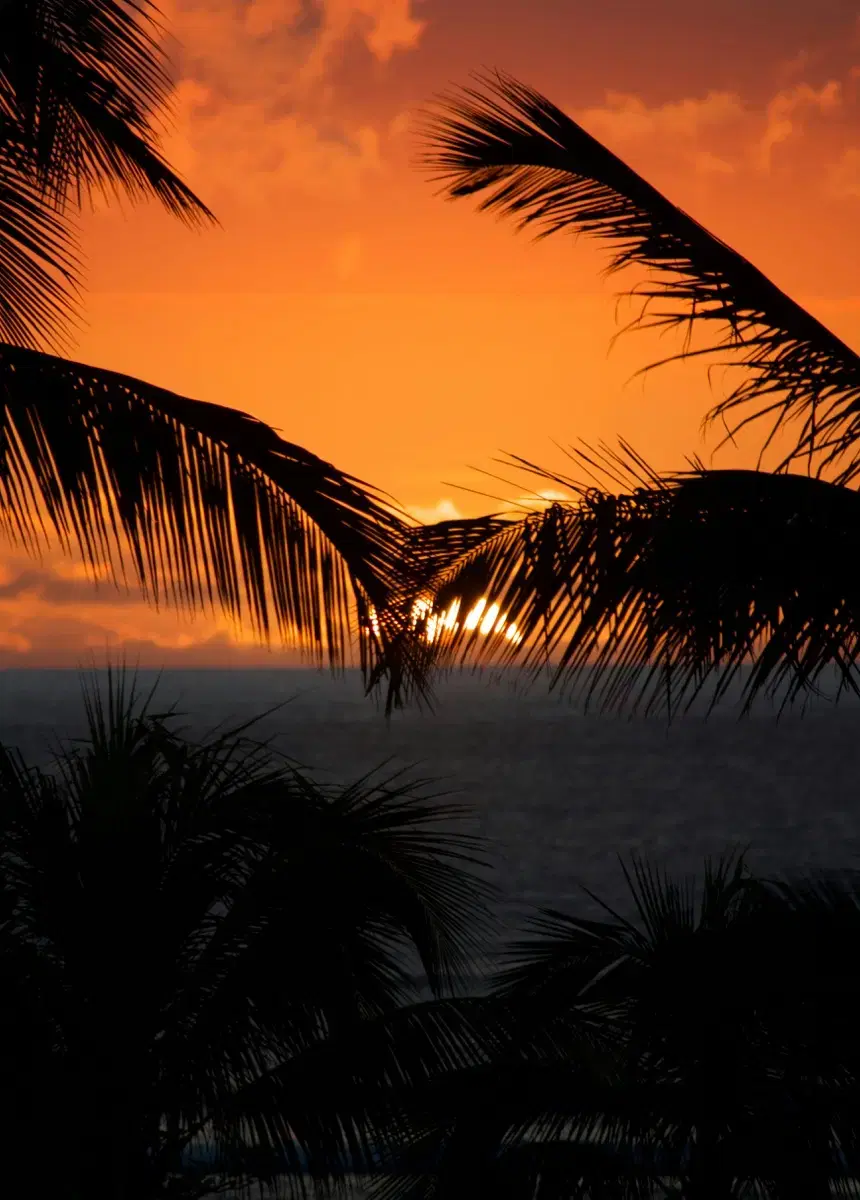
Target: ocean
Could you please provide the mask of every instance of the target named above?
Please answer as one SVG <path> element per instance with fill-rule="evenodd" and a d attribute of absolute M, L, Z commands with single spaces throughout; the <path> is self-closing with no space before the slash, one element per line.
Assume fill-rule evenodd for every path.
<path fill-rule="evenodd" d="M 734 846 L 747 846 L 750 865 L 766 872 L 858 865 L 860 856 L 860 702 L 850 697 L 835 705 L 820 700 L 778 718 L 774 707 L 765 704 L 741 720 L 731 702 L 705 718 L 701 711 L 675 719 L 586 714 L 539 683 L 525 691 L 483 676 L 457 675 L 439 684 L 435 711 L 398 711 L 389 722 L 364 694 L 356 671 L 339 678 L 306 669 L 211 670 L 163 671 L 157 695 L 161 705 L 177 704 L 182 723 L 198 733 L 221 723 L 240 723 L 280 703 L 285 707 L 260 722 L 258 732 L 325 779 L 347 781 L 383 765 L 386 773 L 405 767 L 474 810 L 468 829 L 488 839 L 508 927 L 541 905 L 594 914 L 594 906 L 582 890 L 582 884 L 614 906 L 629 909 L 618 857 L 636 852 L 673 871 L 696 871 L 705 859 Z M 82 734 L 81 676 L 73 670 L 0 670 L 0 741 L 18 746 L 32 762 L 49 759 L 53 739 Z M 152 687 L 158 672 L 138 671 L 140 689 Z"/>

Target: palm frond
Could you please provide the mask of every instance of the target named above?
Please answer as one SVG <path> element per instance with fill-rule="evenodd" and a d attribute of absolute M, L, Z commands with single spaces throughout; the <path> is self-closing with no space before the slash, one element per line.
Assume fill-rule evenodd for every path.
<path fill-rule="evenodd" d="M 404 589 L 414 594 L 420 594 L 421 587 L 431 582 L 439 573 L 476 546 L 507 526 L 509 520 L 503 516 L 491 515 L 478 518 L 449 520 L 426 525 L 419 525 L 408 530 L 405 537 L 404 552 L 404 565 L 408 583 Z"/>
<path fill-rule="evenodd" d="M 330 464 L 279 437 L 271 428 L 245 413 L 182 397 L 129 377 L 7 345 L 0 347 L 0 519 L 7 533 L 30 552 L 38 552 L 51 527 L 65 548 L 76 547 L 89 565 L 107 564 L 116 580 L 135 579 L 148 599 L 191 611 L 214 606 L 269 638 L 274 631 L 340 666 L 348 657 L 353 607 L 357 607 L 361 648 L 371 659 L 387 634 L 369 622 L 369 608 L 384 609 L 386 595 L 398 580 L 398 556 L 404 521 L 391 503 Z"/>
<path fill-rule="evenodd" d="M 635 858 L 625 874 L 637 911 L 636 921 L 587 922 L 553 912 L 536 923 L 537 936 L 512 948 L 511 963 L 496 992 L 509 1005 L 519 999 L 525 1056 L 530 1061 L 529 1033 L 537 1028 L 556 1038 L 568 1069 L 567 1088 L 555 1064 L 536 1072 L 533 1086 L 514 1093 L 522 1111 L 533 1110 L 530 1129 L 521 1121 L 507 1147 L 552 1174 L 553 1163 L 565 1164 L 559 1194 L 575 1195 L 582 1131 L 570 1128 L 576 1114 L 573 1066 L 582 1061 L 559 1041 L 556 1030 L 578 1030 L 599 1011 L 615 1033 L 614 1048 L 588 1094 L 609 1154 L 602 1167 L 637 1166 L 645 1176 L 666 1173 L 684 1180 L 684 1195 L 717 1168 L 779 1196 L 787 1180 L 797 1177 L 804 1192 L 827 1187 L 854 1145 L 852 1088 L 856 1088 L 857 1040 L 850 1028 L 856 984 L 842 952 L 857 925 L 857 885 L 828 881 L 825 886 L 767 884 L 748 875 L 741 855 L 732 851 L 716 862 L 708 862 L 699 881 L 676 879 Z M 502 1068 L 490 1080 L 487 1095 L 506 1097 Z M 517 1109 L 508 1099 L 504 1111 L 512 1117 Z"/>
<path fill-rule="evenodd" d="M 81 265 L 74 246 L 74 231 L 69 216 L 47 203 L 31 171 L 21 169 L 21 148 L 16 146 L 7 121 L 0 114 L 0 339 L 35 348 L 45 346 L 59 350 L 66 345 L 62 330 L 76 312 Z"/>
<path fill-rule="evenodd" d="M 367 693 L 385 693 L 385 710 L 388 715 L 394 707 L 410 701 L 432 705 L 431 675 L 438 658 L 436 650 L 424 635 L 427 614 L 440 600 L 433 590 L 437 578 L 475 548 L 509 525 L 510 520 L 500 515 L 480 518 L 453 520 L 426 525 L 402 526 L 397 577 L 387 595 L 384 608 L 374 611 L 373 622 L 382 640 L 379 651 L 365 661 L 365 674 Z"/>
<path fill-rule="evenodd" d="M 722 929 L 748 900 L 750 882 L 743 855 L 733 850 L 714 862 L 706 860 L 701 881 L 691 876 L 673 876 L 635 855 L 620 863 L 634 911 L 632 916 L 622 915 L 586 887 L 581 890 L 607 914 L 604 920 L 588 919 L 553 910 L 543 910 L 529 922 L 529 936 L 511 942 L 504 951 L 503 965 L 494 982 L 494 995 L 525 1009 L 534 1025 L 547 1028 L 566 1013 L 575 1015 L 578 1029 L 583 1032 L 596 1017 L 618 1017 L 618 1000 L 638 992 L 634 974 L 649 954 L 697 930 Z"/>
<path fill-rule="evenodd" d="M 501 1195 L 517 1198 L 534 1195 L 533 1173 L 552 1175 L 553 1164 L 564 1165 L 564 1177 L 556 1180 L 562 1194 L 572 1196 L 594 1194 L 584 1181 L 608 1195 L 634 1195 L 611 1187 L 655 1172 L 644 1162 L 635 1162 L 630 1150 L 641 1141 L 638 1126 L 648 1118 L 636 1111 L 641 1098 L 632 1079 L 615 1079 L 617 1065 L 605 1053 L 597 1056 L 582 1038 L 570 1037 L 561 1045 L 540 1024 L 546 1013 L 533 1009 L 511 1021 L 511 1007 L 490 997 L 485 1019 L 490 1023 L 506 1014 L 499 1024 L 502 1035 L 497 1048 L 489 1044 L 490 1060 L 450 1069 L 418 1085 L 408 1097 L 412 1134 L 392 1163 L 393 1169 L 372 1189 L 374 1198 Z"/>
<path fill-rule="evenodd" d="M 0 104 L 15 122 L 42 189 L 61 209 L 70 198 L 80 200 L 101 190 L 133 197 L 154 196 L 173 214 L 192 223 L 213 221 L 212 214 L 167 165 L 159 150 L 159 132 L 168 114 L 172 87 L 157 8 L 147 0 L 122 4 L 116 0 L 17 0 L 0 11 Z"/>
<path fill-rule="evenodd" d="M 457 595 L 465 611 L 482 596 L 492 598 L 500 619 L 495 632 L 459 625 L 429 647 L 438 662 L 490 661 L 538 673 L 553 664 L 552 684 L 576 689 L 586 702 L 609 710 L 640 706 L 647 712 L 684 710 L 709 685 L 711 706 L 723 700 L 737 681 L 745 712 L 761 694 L 788 704 L 811 694 L 831 672 L 840 690 L 857 691 L 857 661 L 860 654 L 860 578 L 852 567 L 860 512 L 860 498 L 854 490 L 803 475 L 705 469 L 700 466 L 621 496 L 590 487 L 574 503 L 558 503 L 492 533 L 436 578 L 431 589 L 437 613 Z M 522 640 L 508 639 L 503 629 L 514 624 Z"/>
<path fill-rule="evenodd" d="M 173 215 L 193 225 L 214 221 L 214 216 L 172 170 L 160 151 L 161 126 L 168 111 L 171 85 L 155 10 L 146 0 L 139 4 L 105 0 L 18 0 L 0 7 L 0 339 L 36 349 L 67 350 L 69 322 L 77 316 L 80 263 L 76 251 L 76 217 L 82 203 L 99 193 L 132 200 L 154 197 Z"/>
<path fill-rule="evenodd" d="M 773 422 L 768 442 L 791 420 L 801 423 L 794 447 L 780 465 L 782 469 L 801 455 L 817 456 L 819 471 L 839 463 L 838 481 L 846 482 L 860 471 L 860 458 L 854 449 L 860 430 L 860 356 L 775 285 L 752 264 L 667 199 L 541 94 L 504 73 L 478 76 L 479 88 L 465 88 L 442 99 L 441 108 L 429 114 L 424 130 L 428 148 L 422 159 L 443 182 L 450 199 L 486 191 L 480 208 L 516 217 L 521 226 L 538 226 L 541 238 L 564 229 L 607 240 L 614 248 L 610 272 L 635 264 L 649 271 L 648 282 L 634 290 L 645 302 L 636 326 L 663 329 L 686 327 L 688 338 L 677 358 L 718 351 L 745 376 L 707 419 L 735 420 L 728 437 L 751 421 L 767 417 Z M 689 339 L 694 327 L 700 324 L 717 336 L 710 346 L 694 350 Z"/>
<path fill-rule="evenodd" d="M 34 1148 L 50 1133 L 61 1168 L 74 1187 L 98 1168 L 158 1192 L 168 1176 L 205 1176 L 208 1170 L 269 1182 L 300 1194 L 307 1174 L 322 1175 L 371 1161 L 401 1129 L 391 1125 L 392 1096 L 449 1068 L 487 1060 L 495 1036 L 475 1000 L 416 1005 L 420 987 L 410 971 L 409 947 L 431 982 L 442 989 L 483 925 L 485 886 L 471 874 L 476 844 L 452 825 L 459 814 L 406 782 L 324 789 L 270 748 L 237 730 L 192 740 L 121 675 L 87 693 L 88 736 L 61 747 L 48 770 L 32 769 L 0 747 L 0 957 L 6 1017 L 28 1003 L 28 1016 L 14 1031 L 28 1043 L 14 1054 L 4 1025 L 4 1097 L 16 1105 L 22 1139 L 8 1154 L 7 1170 L 32 1169 Z M 47 1122 L 59 1101 L 73 1098 L 59 1127 Z"/>

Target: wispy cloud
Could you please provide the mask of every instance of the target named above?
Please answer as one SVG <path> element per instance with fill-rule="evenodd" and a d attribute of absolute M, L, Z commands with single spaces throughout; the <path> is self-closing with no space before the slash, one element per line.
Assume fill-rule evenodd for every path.
<path fill-rule="evenodd" d="M 702 98 L 691 97 L 650 107 L 638 95 L 609 91 L 603 105 L 580 110 L 575 116 L 595 137 L 621 141 L 656 136 L 665 136 L 696 140 L 706 129 L 744 119 L 746 111 L 740 97 L 734 92 L 710 91 Z"/>
<path fill-rule="evenodd" d="M 644 141 L 659 142 L 663 150 L 701 175 L 729 175 L 745 164 L 763 172 L 771 170 L 775 149 L 804 132 L 811 118 L 834 115 L 845 103 L 845 89 L 841 80 L 831 79 L 817 86 L 801 81 L 780 90 L 762 106 L 751 105 L 734 92 L 712 90 L 699 97 L 690 97 L 651 106 L 638 95 L 608 91 L 603 104 L 579 110 L 575 115 L 587 130 L 623 154 L 629 151 L 631 144 Z M 802 65 L 800 56 L 792 66 L 793 71 Z M 853 80 L 856 68 L 848 74 Z"/>
<path fill-rule="evenodd" d="M 842 87 L 839 81 L 831 80 L 816 89 L 805 82 L 781 91 L 769 101 L 766 111 L 766 127 L 756 146 L 756 166 L 765 171 L 771 169 L 774 149 L 800 131 L 804 118 L 811 114 L 827 115 L 837 110 L 842 104 Z"/>
<path fill-rule="evenodd" d="M 55 550 L 37 564 L 12 554 L 0 561 L 0 666 L 34 667 L 39 666 L 75 667 L 94 654 L 99 661 L 120 655 L 144 665 L 199 665 L 225 663 L 260 665 L 303 661 L 297 651 L 259 645 L 248 630 L 234 629 L 222 615 L 199 613 L 192 618 L 169 611 L 158 612 L 146 602 L 137 587 L 118 588 L 106 578 L 95 582 L 80 563 L 65 559 Z"/>
<path fill-rule="evenodd" d="M 441 498 L 435 505 L 427 506 L 407 506 L 406 511 L 417 520 L 425 524 L 432 524 L 437 522 L 460 519 L 463 515 L 454 502 L 449 498 Z"/>
<path fill-rule="evenodd" d="M 319 197 L 354 193 L 365 175 L 381 169 L 383 141 L 400 133 L 396 115 L 378 124 L 354 119 L 339 101 L 335 79 L 345 50 L 353 44 L 365 47 L 369 65 L 386 63 L 397 53 L 415 49 L 426 25 L 413 14 L 413 0 L 250 0 L 174 0 L 165 15 L 178 43 L 174 127 L 166 146 L 169 158 L 191 183 L 215 205 L 227 195 L 258 207 L 291 189 Z"/>

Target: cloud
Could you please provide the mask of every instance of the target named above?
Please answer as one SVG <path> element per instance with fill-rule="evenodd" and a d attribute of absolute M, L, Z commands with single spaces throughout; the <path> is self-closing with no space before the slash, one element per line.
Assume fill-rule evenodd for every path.
<path fill-rule="evenodd" d="M 141 603 L 143 599 L 138 592 L 117 587 L 110 583 L 102 583 L 97 586 L 90 580 L 76 575 L 62 574 L 55 570 L 28 567 L 0 583 L 0 600 L 18 599 L 22 597 L 37 598 L 49 604 L 61 606 L 80 603 L 117 605 Z"/>
<path fill-rule="evenodd" d="M 462 519 L 463 515 L 451 499 L 443 497 L 433 506 L 415 506 L 407 507 L 406 511 L 417 520 L 425 524 L 432 524 L 437 522 Z"/>
<path fill-rule="evenodd" d="M 142 666 L 305 666 L 312 660 L 295 647 L 281 645 L 275 632 L 270 647 L 255 637 L 247 620 L 242 627 L 220 612 L 179 613 L 165 603 L 160 611 L 144 599 L 137 587 L 117 588 L 102 569 L 97 585 L 82 563 L 64 558 L 60 550 L 46 552 L 44 561 L 36 564 L 13 553 L 3 555 L 0 541 L 0 667 L 77 667 L 94 659 L 99 663 L 124 659 Z"/>
<path fill-rule="evenodd" d="M 757 167 L 765 172 L 771 168 L 774 149 L 800 130 L 800 116 L 815 112 L 824 115 L 834 112 L 842 104 L 842 88 L 839 81 L 831 80 L 817 90 L 805 82 L 780 92 L 769 101 L 766 111 L 766 128 L 757 145 L 755 155 Z"/>
<path fill-rule="evenodd" d="M 224 616 L 201 613 L 186 617 L 167 608 L 160 612 L 146 602 L 137 587 L 119 588 L 104 578 L 96 584 L 82 563 L 63 559 L 59 551 L 47 554 L 43 562 L 36 564 L 12 554 L 0 562 L 0 666 L 75 666 L 90 656 L 141 655 L 147 664 L 154 665 L 193 658 L 195 663 L 215 660 L 261 662 L 268 659 L 267 649 L 258 645 L 248 631 L 233 630 Z"/>
<path fill-rule="evenodd" d="M 792 57 L 778 64 L 776 70 L 777 76 L 786 81 L 796 78 L 803 73 L 811 63 L 811 55 L 809 50 L 801 49 Z"/>
<path fill-rule="evenodd" d="M 516 507 L 532 510 L 541 510 L 556 502 L 565 503 L 573 502 L 574 498 L 570 493 L 553 489 L 541 489 L 534 492 L 519 496 L 515 502 Z"/>
<path fill-rule="evenodd" d="M 533 492 L 522 494 L 510 500 L 501 500 L 494 505 L 496 511 L 508 511 L 515 513 L 524 510 L 539 510 L 557 501 L 569 502 L 575 499 L 569 493 L 553 489 L 540 489 Z M 439 500 L 433 506 L 407 506 L 407 512 L 422 523 L 431 524 L 443 521 L 464 519 L 464 515 L 452 500 L 446 497 Z"/>
<path fill-rule="evenodd" d="M 363 44 L 369 63 L 385 64 L 397 53 L 412 50 L 418 45 L 426 23 L 413 16 L 413 0 L 193 0 L 175 0 L 166 15 L 178 45 L 173 129 L 164 143 L 167 156 L 197 190 L 216 206 L 220 197 L 235 196 L 245 204 L 261 205 L 288 190 L 321 197 L 355 193 L 365 175 L 380 170 L 382 141 L 400 133 L 399 115 L 376 124 L 354 118 L 338 100 L 336 76 L 347 48 Z"/>
<path fill-rule="evenodd" d="M 392 118 L 388 124 L 388 136 L 391 138 L 399 137 L 411 131 L 413 120 L 413 115 L 408 111 L 401 111 Z"/>
<path fill-rule="evenodd" d="M 775 148 L 801 133 L 810 116 L 829 116 L 840 109 L 845 99 L 843 84 L 838 80 L 830 80 L 817 87 L 803 81 L 780 90 L 761 109 L 745 104 L 736 92 L 710 91 L 701 97 L 689 97 L 650 107 L 639 95 L 608 91 L 603 104 L 578 111 L 575 117 L 590 133 L 626 154 L 631 143 L 650 140 L 686 162 L 696 173 L 704 175 L 728 175 L 736 172 L 738 163 L 719 151 L 719 141 L 730 138 L 731 153 L 735 156 L 741 146 L 740 160 L 764 172 L 771 169 Z M 856 68 L 849 73 L 852 80 L 855 76 Z"/>
<path fill-rule="evenodd" d="M 379 62 L 386 63 L 396 51 L 415 48 L 426 27 L 426 21 L 416 19 L 411 12 L 411 0 L 330 0 L 326 6 L 334 20 L 330 23 L 335 28 L 346 29 L 351 25 L 361 27 L 363 39 L 368 49 Z"/>
<path fill-rule="evenodd" d="M 575 117 L 595 137 L 624 141 L 659 135 L 673 138 L 696 139 L 709 127 L 725 125 L 744 117 L 745 110 L 739 95 L 730 92 L 710 91 L 702 98 L 687 98 L 650 108 L 639 96 L 611 91 L 606 93 L 604 105 L 581 110 Z"/>
<path fill-rule="evenodd" d="M 146 668 L 228 666 L 244 667 L 302 665 L 308 661 L 298 651 L 277 646 L 246 645 L 234 641 L 226 630 L 221 630 L 196 638 L 188 634 L 142 637 L 124 636 L 108 624 L 101 624 L 83 617 L 61 613 L 22 618 L 18 624 L 0 634 L 0 666 L 10 668 L 74 668 L 123 662 Z"/>
<path fill-rule="evenodd" d="M 31 648 L 31 643 L 20 632 L 0 630 L 0 654 L 4 651 L 10 651 L 15 654 L 20 655 L 27 654 Z"/>

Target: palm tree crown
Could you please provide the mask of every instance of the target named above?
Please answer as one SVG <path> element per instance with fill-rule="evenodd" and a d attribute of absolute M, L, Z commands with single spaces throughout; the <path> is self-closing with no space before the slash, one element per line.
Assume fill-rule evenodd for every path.
<path fill-rule="evenodd" d="M 12 1192 L 39 1172 L 43 1194 L 150 1200 L 181 1181 L 187 1197 L 209 1195 L 215 1182 L 283 1178 L 300 1192 L 302 1175 L 335 1173 L 347 1155 L 364 1164 L 384 1147 L 385 1090 L 399 1078 L 421 1077 L 443 1046 L 467 1056 L 470 1002 L 416 1006 L 422 974 L 435 998 L 449 996 L 483 947 L 489 889 L 472 867 L 483 859 L 479 841 L 455 829 L 461 811 L 405 779 L 363 779 L 350 786 L 324 787 L 241 728 L 195 741 L 121 676 L 87 692 L 87 737 L 62 747 L 52 768 L 32 770 L 11 749 L 0 748 L 0 960 L 6 1130 L 4 1170 Z"/>
<path fill-rule="evenodd" d="M 499 514 L 495 526 L 470 539 L 466 521 L 446 557 L 427 531 L 418 545 L 434 546 L 421 587 L 416 588 L 423 616 L 417 634 L 426 641 L 428 619 L 447 632 L 424 651 L 431 663 L 472 656 L 539 669 L 552 662 L 557 682 L 576 681 L 603 705 L 684 706 L 710 681 L 717 700 L 746 663 L 754 664 L 744 681 L 745 710 L 764 689 L 791 700 L 821 683 L 824 671 L 835 670 L 839 687 L 857 689 L 858 611 L 856 559 L 858 502 L 852 483 L 859 470 L 860 357 L 740 255 L 684 213 L 537 91 L 498 73 L 444 100 L 426 119 L 424 161 L 452 198 L 482 193 L 481 208 L 512 216 L 544 237 L 566 229 L 605 240 L 611 245 L 610 272 L 634 265 L 647 269 L 637 327 L 686 328 L 688 339 L 675 358 L 717 353 L 742 378 L 707 417 L 725 421 L 730 433 L 755 420 L 771 422 L 765 445 L 795 429 L 796 439 L 773 472 L 710 470 L 694 459 L 687 470 L 662 477 L 625 443 L 617 450 L 579 446 L 571 454 L 580 478 L 557 476 L 515 456 L 509 462 L 570 489 L 577 499 L 518 520 Z M 462 622 L 439 622 L 440 613 L 457 600 L 465 611 L 478 597 L 490 597 L 523 638 L 487 637 Z M 699 328 L 710 335 L 706 346 L 694 347 L 688 338 Z"/>

